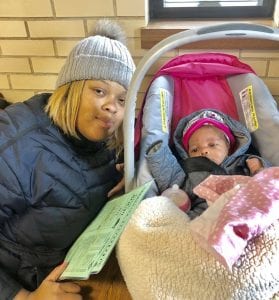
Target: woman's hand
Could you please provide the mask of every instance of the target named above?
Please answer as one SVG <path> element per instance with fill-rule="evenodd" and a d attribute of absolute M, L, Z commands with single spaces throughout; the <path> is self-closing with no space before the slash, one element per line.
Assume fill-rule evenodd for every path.
<path fill-rule="evenodd" d="M 109 191 L 107 195 L 108 197 L 109 198 L 114 195 L 121 191 L 124 187 L 125 186 L 125 182 L 124 175 L 123 177 L 119 183 Z M 116 168 L 120 173 L 124 174 L 124 163 L 119 163 L 121 164 L 116 164 Z"/>
<path fill-rule="evenodd" d="M 30 292 L 22 288 L 16 296 L 15 296 L 14 300 L 81 300 L 82 296 L 79 293 L 81 288 L 77 284 L 70 282 L 56 282 L 67 266 L 67 263 L 63 263 L 55 268 L 44 280 L 38 288 L 34 292 Z"/>

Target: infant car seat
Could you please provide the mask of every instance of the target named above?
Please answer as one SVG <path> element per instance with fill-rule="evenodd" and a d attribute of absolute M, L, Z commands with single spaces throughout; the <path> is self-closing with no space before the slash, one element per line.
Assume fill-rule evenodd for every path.
<path fill-rule="evenodd" d="M 140 185 L 152 179 L 145 160 L 145 154 L 148 147 L 156 140 L 167 139 L 171 142 L 172 133 L 181 117 L 203 108 L 212 108 L 217 109 L 237 119 L 248 127 L 252 135 L 253 144 L 264 158 L 268 159 L 274 166 L 279 166 L 279 144 L 274 138 L 279 129 L 279 113 L 276 102 L 267 87 L 250 66 L 242 62 L 236 57 L 232 55 L 219 53 L 203 53 L 187 54 L 176 57 L 165 64 L 155 75 L 147 91 L 141 111 L 138 116 L 134 133 L 133 119 L 135 115 L 134 108 L 135 95 L 142 79 L 149 66 L 162 53 L 196 39 L 209 39 L 218 35 L 228 38 L 234 34 L 239 36 L 241 31 L 244 36 L 279 40 L 279 35 L 272 29 L 268 27 L 245 24 L 231 24 L 204 29 L 189 33 L 188 31 L 177 34 L 160 43 L 150 50 L 139 65 L 133 78 L 132 83 L 128 91 L 126 114 L 124 121 L 125 155 L 125 172 L 126 190 L 130 190 L 132 187 Z M 134 149 L 136 156 L 136 168 L 134 171 Z M 226 35 L 228 29 L 233 31 Z"/>

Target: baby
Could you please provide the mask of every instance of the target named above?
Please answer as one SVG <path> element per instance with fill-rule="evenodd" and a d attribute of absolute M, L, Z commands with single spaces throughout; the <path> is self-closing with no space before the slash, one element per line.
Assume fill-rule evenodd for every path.
<path fill-rule="evenodd" d="M 235 138 L 231 130 L 224 122 L 221 116 L 212 111 L 206 111 L 195 118 L 188 123 L 183 132 L 182 144 L 190 157 L 197 157 L 202 156 L 206 157 L 214 162 L 218 165 L 220 165 L 235 147 Z M 246 164 L 250 171 L 250 175 L 253 175 L 263 168 L 263 163 L 256 157 L 251 158 L 246 158 Z"/>
<path fill-rule="evenodd" d="M 189 198 L 186 196 L 184 202 L 177 203 L 189 216 L 192 219 L 201 214 L 207 207 L 206 201 L 196 196 L 193 192 L 194 187 L 196 186 L 211 174 L 220 175 L 246 175 L 251 176 L 255 174 L 265 167 L 270 166 L 270 164 L 262 158 L 256 155 L 248 154 L 248 150 L 251 144 L 251 136 L 246 127 L 237 121 L 226 115 L 215 110 L 201 110 L 183 118 L 179 122 L 174 134 L 174 139 L 175 149 L 177 153 L 176 158 L 172 153 L 167 144 L 162 141 L 157 141 L 148 149 L 146 157 L 150 171 L 156 182 L 159 190 L 161 193 L 170 187 L 176 184 L 185 191 Z M 187 205 L 187 201 L 191 201 L 191 205 Z M 168 191 L 162 194 L 168 196 Z"/>

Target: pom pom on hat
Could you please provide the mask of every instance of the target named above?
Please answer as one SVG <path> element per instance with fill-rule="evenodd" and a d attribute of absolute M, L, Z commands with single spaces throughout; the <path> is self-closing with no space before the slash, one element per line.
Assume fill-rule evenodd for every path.
<path fill-rule="evenodd" d="M 207 110 L 202 112 L 196 116 L 191 120 L 188 122 L 183 132 L 182 143 L 185 149 L 188 151 L 189 145 L 189 140 L 195 131 L 203 126 L 207 125 L 211 125 L 217 128 L 223 132 L 230 146 L 230 148 L 233 148 L 235 143 L 235 138 L 231 130 L 227 124 L 225 122 L 222 116 L 215 112 L 213 111 Z"/>
<path fill-rule="evenodd" d="M 94 35 L 81 40 L 72 50 L 67 58 L 65 63 L 60 72 L 56 84 L 56 88 L 73 81 L 82 80 L 110 80 L 118 83 L 127 89 L 130 83 L 135 67 L 131 54 L 125 45 L 125 35 L 124 33 L 118 24 L 108 20 L 101 20 L 96 23 Z"/>

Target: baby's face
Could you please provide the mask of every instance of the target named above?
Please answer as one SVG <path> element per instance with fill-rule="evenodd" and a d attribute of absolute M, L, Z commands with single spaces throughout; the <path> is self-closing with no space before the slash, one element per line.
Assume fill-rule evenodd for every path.
<path fill-rule="evenodd" d="M 215 162 L 218 165 L 222 163 L 224 159 L 228 156 L 229 150 L 229 144 L 223 132 L 217 128 L 209 125 L 210 126 L 203 126 L 195 131 L 189 140 L 189 146 L 188 155 L 191 157 L 195 157 L 204 156 Z"/>

